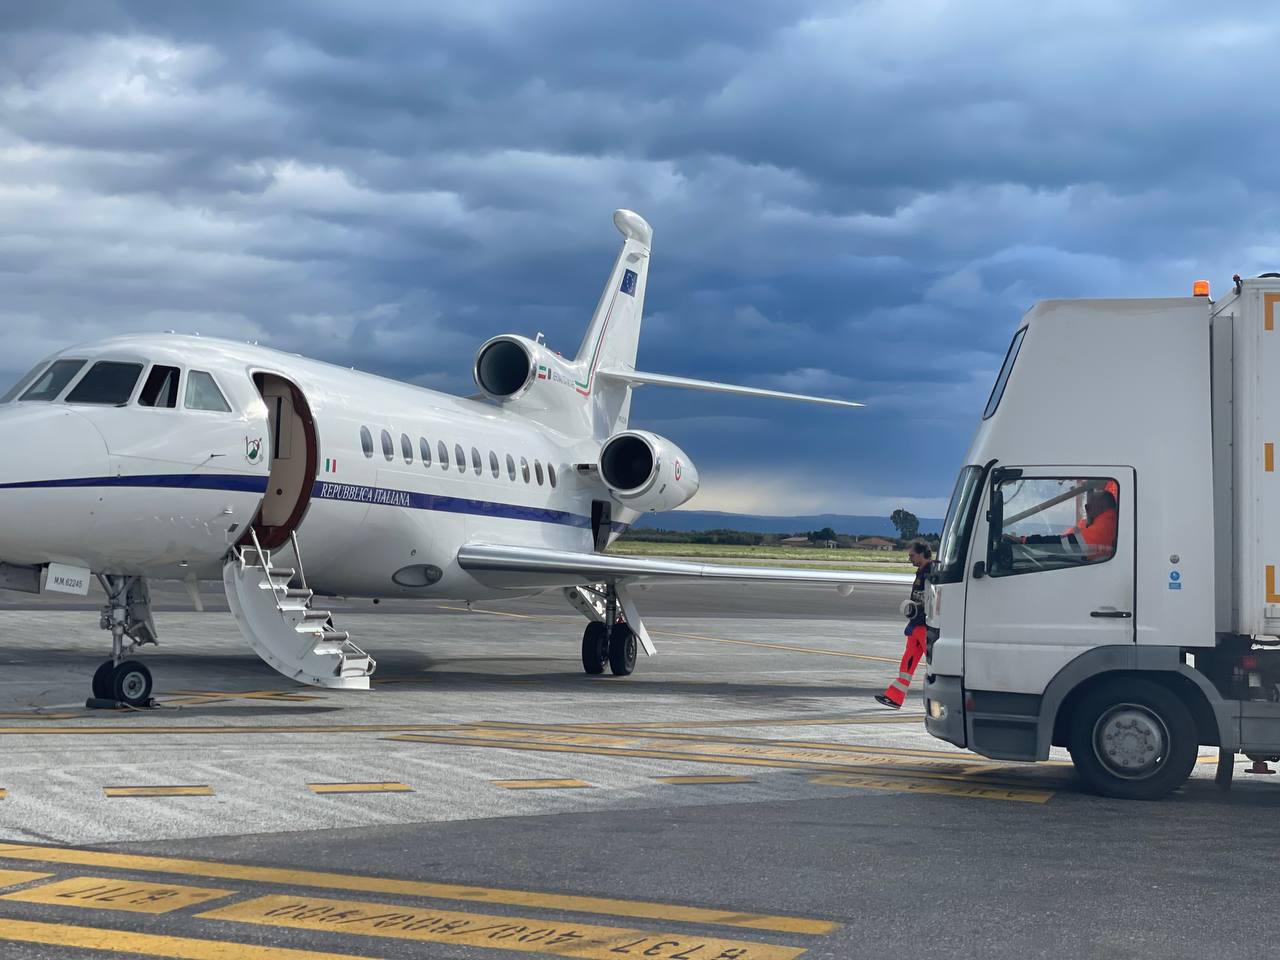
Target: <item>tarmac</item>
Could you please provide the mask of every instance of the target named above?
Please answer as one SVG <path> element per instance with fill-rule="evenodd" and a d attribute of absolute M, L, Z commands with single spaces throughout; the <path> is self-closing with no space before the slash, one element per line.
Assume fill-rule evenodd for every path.
<path fill-rule="evenodd" d="M 325 603 L 379 665 L 371 692 L 335 692 L 299 686 L 272 672 L 249 651 L 211 591 L 207 612 L 195 613 L 182 591 L 156 592 L 161 647 L 146 651 L 160 708 L 146 712 L 85 710 L 89 678 L 110 645 L 89 602 L 0 596 L 0 957 L 314 958 L 319 957 L 657 957 L 679 960 L 876 957 L 1258 956 L 1274 923 L 1269 853 L 1280 796 L 1274 779 L 1241 775 L 1229 793 L 1214 786 L 1209 751 L 1190 783 L 1168 800 L 1143 805 L 1083 795 L 1064 755 L 1038 766 L 989 761 L 928 737 L 916 690 L 900 714 L 874 704 L 901 655 L 900 589 L 865 588 L 852 595 L 755 586 L 749 589 L 652 588 L 637 599 L 659 650 L 628 678 L 584 676 L 578 654 L 583 620 L 555 595 L 499 604 Z"/>

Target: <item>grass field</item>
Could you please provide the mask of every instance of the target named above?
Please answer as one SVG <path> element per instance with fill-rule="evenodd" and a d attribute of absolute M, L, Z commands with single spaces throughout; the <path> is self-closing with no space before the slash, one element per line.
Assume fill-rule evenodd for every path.
<path fill-rule="evenodd" d="M 767 546 L 746 546 L 718 544 L 659 543 L 624 539 L 613 544 L 608 551 L 621 555 L 690 558 L 712 562 L 770 566 L 820 566 L 826 569 L 908 572 L 914 570 L 906 559 L 906 551 L 889 551 Z"/>

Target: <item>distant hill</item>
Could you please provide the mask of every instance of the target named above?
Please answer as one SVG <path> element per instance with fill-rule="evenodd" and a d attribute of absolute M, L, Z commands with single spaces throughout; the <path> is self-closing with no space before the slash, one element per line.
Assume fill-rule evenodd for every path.
<path fill-rule="evenodd" d="M 896 531 L 887 516 L 866 516 L 829 514 L 785 517 L 748 515 L 710 511 L 672 511 L 663 513 L 646 514 L 633 525 L 638 528 L 663 529 L 684 532 L 694 532 L 713 529 L 728 529 L 759 533 L 791 533 L 815 530 L 831 527 L 836 533 L 854 535 L 872 535 L 896 537 Z M 939 533 L 943 522 L 940 518 L 920 518 L 920 533 Z"/>

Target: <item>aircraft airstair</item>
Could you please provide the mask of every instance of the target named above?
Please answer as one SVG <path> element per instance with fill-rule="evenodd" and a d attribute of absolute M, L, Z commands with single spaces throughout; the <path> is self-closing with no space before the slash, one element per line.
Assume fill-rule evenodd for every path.
<path fill-rule="evenodd" d="M 350 640 L 348 632 L 334 628 L 331 612 L 312 608 L 313 592 L 307 587 L 296 536 L 290 538 L 298 569 L 273 566 L 270 553 L 261 547 L 256 534 L 251 534 L 252 544 L 235 547 L 224 565 L 223 576 L 228 602 L 242 633 L 259 657 L 282 675 L 310 685 L 342 689 L 368 689 L 376 662 Z"/>

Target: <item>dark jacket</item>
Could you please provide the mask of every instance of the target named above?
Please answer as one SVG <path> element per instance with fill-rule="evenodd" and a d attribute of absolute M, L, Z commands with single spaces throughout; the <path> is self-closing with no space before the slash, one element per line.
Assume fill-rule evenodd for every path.
<path fill-rule="evenodd" d="M 915 605 L 915 611 L 908 624 L 904 633 L 909 635 L 916 627 L 924 626 L 926 621 L 926 613 L 924 601 L 924 591 L 925 585 L 932 571 L 933 562 L 929 561 L 917 570 L 913 583 L 911 594 L 911 599 Z"/>

